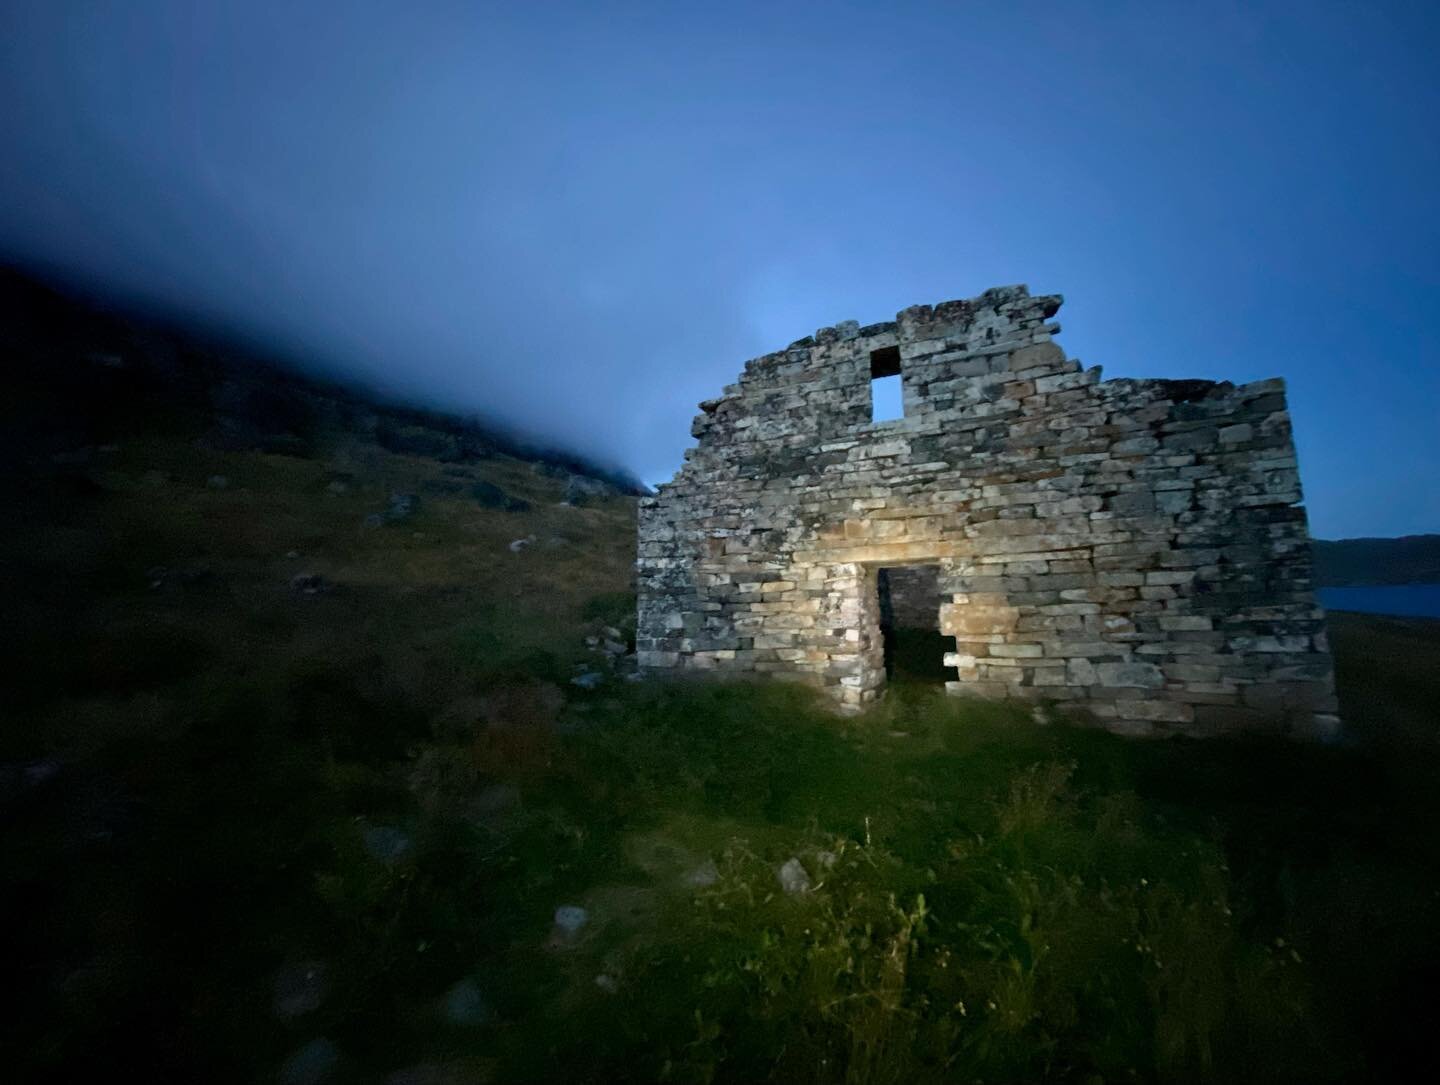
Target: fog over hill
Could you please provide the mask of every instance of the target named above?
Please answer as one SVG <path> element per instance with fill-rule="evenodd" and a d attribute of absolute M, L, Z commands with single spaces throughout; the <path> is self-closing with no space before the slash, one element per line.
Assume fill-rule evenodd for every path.
<path fill-rule="evenodd" d="M 72 456 L 129 431 L 194 427 L 210 446 L 308 455 L 322 431 L 351 430 L 392 450 L 459 463 L 503 455 L 549 463 L 557 470 L 603 479 L 629 493 L 646 489 L 628 470 L 588 459 L 573 445 L 558 444 L 481 414 L 462 415 L 427 409 L 354 380 L 325 380 L 302 358 L 278 356 L 252 344 L 201 329 L 181 327 L 149 315 L 49 286 L 17 270 L 0 267 L 0 376 L 6 387 L 0 454 L 13 461 Z"/>

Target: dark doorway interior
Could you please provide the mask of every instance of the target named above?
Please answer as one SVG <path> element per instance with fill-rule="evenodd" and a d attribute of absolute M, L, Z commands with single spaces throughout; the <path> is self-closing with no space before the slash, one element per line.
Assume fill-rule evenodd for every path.
<path fill-rule="evenodd" d="M 884 639 L 884 657 L 887 679 L 891 681 L 931 684 L 938 684 L 955 677 L 953 669 L 943 666 L 944 655 L 954 649 L 954 641 L 941 635 L 938 628 L 941 599 L 938 583 L 939 569 L 935 564 L 880 568 L 877 575 L 881 631 Z"/>

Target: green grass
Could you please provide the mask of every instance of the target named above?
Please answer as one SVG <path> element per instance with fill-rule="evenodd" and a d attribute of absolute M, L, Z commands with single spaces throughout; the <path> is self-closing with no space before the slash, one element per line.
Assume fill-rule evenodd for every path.
<path fill-rule="evenodd" d="M 1137 742 L 1067 725 L 1036 726 L 1021 709 L 937 697 L 932 683 L 902 679 L 868 715 L 841 721 L 798 685 L 610 682 L 590 693 L 567 684 L 597 623 L 630 628 L 633 503 L 622 498 L 581 509 L 556 507 L 562 485 L 513 460 L 486 461 L 471 473 L 533 503 L 525 514 L 480 509 L 436 463 L 349 445 L 318 460 L 207 451 L 159 438 L 130 444 L 79 481 L 40 477 L 13 483 L 31 512 L 4 535 L 7 658 L 19 660 L 0 761 L 58 760 L 53 781 L 9 793 L 2 829 L 12 1008 L 1 1033 L 15 1080 L 85 1080 L 131 1065 L 160 1080 L 271 1080 L 290 1053 L 323 1035 L 341 1051 L 337 1080 L 371 1081 L 424 1064 L 432 1081 L 1339 1081 L 1395 1079 L 1427 1042 L 1423 1008 L 1440 973 L 1440 852 L 1435 835 L 1440 632 L 1436 624 L 1336 615 L 1332 623 L 1350 742 L 1333 749 L 1248 741 Z M 282 1021 L 271 1004 L 278 970 L 322 961 L 329 991 L 314 1011 Z M 483 1021 L 455 1025 L 442 1012 L 446 993 L 468 977 L 483 997 Z M 392 489 L 422 494 L 413 521 L 365 529 Z M 552 914 L 562 904 L 585 906 L 591 919 L 573 941 L 554 937 Z M 808 871 L 810 892 L 785 894 L 776 872 L 793 857 Z M 296 572 L 321 573 L 334 589 L 308 597 L 288 587 Z M 386 860 L 373 843 L 399 830 L 409 847 Z"/>

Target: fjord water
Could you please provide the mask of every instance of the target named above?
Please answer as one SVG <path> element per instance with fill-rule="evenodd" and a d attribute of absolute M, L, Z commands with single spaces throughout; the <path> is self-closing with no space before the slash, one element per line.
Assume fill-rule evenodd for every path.
<path fill-rule="evenodd" d="M 1440 618 L 1440 584 L 1417 584 L 1328 587 L 1319 589 L 1318 593 L 1324 606 L 1328 609 L 1397 616 Z"/>

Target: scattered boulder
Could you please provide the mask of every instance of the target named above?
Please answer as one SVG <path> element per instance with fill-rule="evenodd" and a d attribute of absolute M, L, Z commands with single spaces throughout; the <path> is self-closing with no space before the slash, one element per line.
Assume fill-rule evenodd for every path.
<path fill-rule="evenodd" d="M 331 586 L 323 575 L 315 573 L 301 573 L 292 577 L 290 581 L 290 589 L 298 594 L 315 595 L 329 590 Z"/>
<path fill-rule="evenodd" d="M 455 1027 L 472 1028 L 489 1023 L 494 1016 L 476 980 L 471 977 L 466 977 L 453 984 L 442 998 L 442 1012 L 446 1022 Z"/>
<path fill-rule="evenodd" d="M 571 475 L 566 486 L 563 503 L 572 506 L 582 506 L 613 495 L 616 491 L 611 485 L 600 480 L 580 475 Z"/>
<path fill-rule="evenodd" d="M 556 908 L 554 915 L 554 926 L 556 931 L 572 938 L 577 935 L 589 921 L 589 913 L 585 908 L 575 905 L 563 905 Z"/>
<path fill-rule="evenodd" d="M 599 686 L 605 677 L 601 672 L 586 672 L 570 679 L 571 684 L 586 690 L 592 690 Z"/>
<path fill-rule="evenodd" d="M 322 961 L 305 961 L 285 966 L 277 973 L 273 985 L 272 1007 L 277 1018 L 287 1022 L 315 1011 L 322 1005 L 329 992 L 327 969 Z"/>
<path fill-rule="evenodd" d="M 213 580 L 215 571 L 205 562 L 192 562 L 181 568 L 174 568 L 163 566 L 155 566 L 146 570 L 145 577 L 151 591 L 174 591 L 203 585 Z"/>
<path fill-rule="evenodd" d="M 410 836 L 402 830 L 393 826 L 370 826 L 363 831 L 363 841 L 366 852 L 374 859 L 386 865 L 395 865 L 404 859 L 411 852 L 412 842 Z"/>
<path fill-rule="evenodd" d="M 487 1085 L 495 1080 L 493 1060 L 477 1057 L 464 1057 L 442 1062 L 429 1062 L 416 1064 L 396 1071 L 385 1079 L 385 1085 Z"/>
<path fill-rule="evenodd" d="M 536 537 L 532 535 L 524 538 L 514 540 L 507 546 L 512 553 L 517 553 L 530 547 L 535 543 Z"/>
<path fill-rule="evenodd" d="M 390 495 L 384 519 L 391 523 L 403 521 L 409 519 L 418 511 L 420 504 L 420 499 L 418 495 L 411 493 L 401 493 L 397 492 Z"/>
<path fill-rule="evenodd" d="M 521 812 L 520 789 L 513 784 L 490 784 L 472 797 L 465 815 L 471 824 L 490 833 L 503 833 L 517 824 L 517 817 Z"/>
<path fill-rule="evenodd" d="M 382 527 L 384 523 L 384 518 L 378 513 L 372 513 L 365 516 L 363 522 L 363 526 L 370 529 Z"/>
<path fill-rule="evenodd" d="M 350 487 L 348 483 L 342 480 L 337 479 L 328 483 L 327 488 L 327 492 L 335 496 L 342 496 L 347 495 L 350 491 Z"/>
<path fill-rule="evenodd" d="M 476 796 L 474 802 L 475 811 L 484 816 L 490 816 L 507 813 L 519 808 L 521 804 L 521 796 L 518 787 L 511 783 L 496 783 L 483 788 Z"/>
<path fill-rule="evenodd" d="M 703 863 L 687 872 L 683 879 L 683 885 L 692 888 L 706 888 L 718 882 L 720 876 L 717 866 L 713 860 L 707 859 Z"/>
<path fill-rule="evenodd" d="M 214 490 L 222 490 L 227 489 L 229 485 L 229 481 L 227 476 L 220 474 L 214 474 L 208 478 L 206 484 L 207 488 Z"/>
<path fill-rule="evenodd" d="M 322 1037 L 312 1040 L 291 1054 L 282 1065 L 278 1074 L 278 1081 L 283 1085 L 318 1085 L 333 1078 L 340 1060 L 338 1048 L 328 1039 Z"/>
<path fill-rule="evenodd" d="M 595 986 L 607 994 L 616 994 L 619 990 L 619 982 L 615 977 L 607 973 L 600 973 L 595 978 Z"/>
<path fill-rule="evenodd" d="M 812 887 L 811 879 L 798 858 L 791 857 L 779 868 L 778 878 L 782 888 L 787 894 L 802 894 L 810 891 Z"/>
<path fill-rule="evenodd" d="M 476 500 L 482 507 L 501 509 L 505 511 L 519 512 L 528 510 L 531 506 L 528 502 L 508 494 L 498 486 L 484 481 L 477 481 L 473 486 L 471 492 Z"/>
<path fill-rule="evenodd" d="M 47 757 L 21 764 L 0 765 L 0 801 L 9 800 L 46 784 L 61 772 L 61 762 L 54 758 Z"/>

